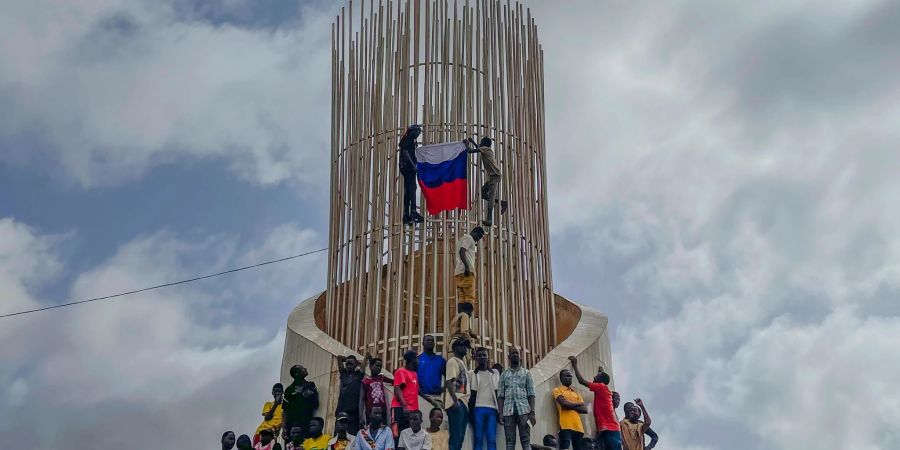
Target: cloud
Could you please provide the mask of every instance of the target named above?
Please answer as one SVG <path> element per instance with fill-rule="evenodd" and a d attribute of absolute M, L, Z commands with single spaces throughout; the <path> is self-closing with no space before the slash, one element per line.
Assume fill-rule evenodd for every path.
<path fill-rule="evenodd" d="M 55 448 L 74 438 L 83 438 L 74 447 L 94 449 L 128 447 L 136 441 L 157 442 L 163 435 L 175 442 L 193 441 L 201 432 L 204 441 L 214 442 L 225 428 L 249 434 L 258 423 L 256 411 L 279 374 L 284 318 L 304 291 L 313 289 L 304 273 L 321 278 L 321 261 L 311 257 L 286 264 L 279 277 L 266 273 L 266 268 L 213 280 L 152 291 L 113 301 L 24 316 L 4 328 L 4 343 L 0 356 L 5 362 L 0 372 L 4 395 L 0 401 L 0 413 L 4 418 L 0 431 L 3 436 L 23 435 L 36 436 L 36 448 Z M 292 224 L 283 224 L 265 235 L 239 246 L 233 236 L 221 235 L 198 240 L 164 231 L 137 238 L 120 246 L 115 255 L 76 277 L 71 288 L 71 298 L 84 298 L 143 287 L 237 265 L 248 261 L 257 262 L 298 250 L 293 246 L 315 244 L 318 235 Z M 22 292 L 27 297 L 19 306 L 45 303 L 33 294 L 46 278 L 44 268 L 64 266 L 57 252 L 58 238 L 44 236 L 27 226 L 7 218 L 0 220 L 1 293 Z M 243 280 L 264 279 L 267 284 L 252 283 L 246 288 Z M 276 318 L 258 310 L 273 310 Z M 297 271 L 293 277 L 285 276 L 291 269 Z"/>
<path fill-rule="evenodd" d="M 62 7 L 52 0 L 16 3 L 0 20 L 0 109 L 9 120 L 0 125 L 0 146 L 8 147 L 7 161 L 52 161 L 65 176 L 85 186 L 111 186 L 131 180 L 160 164 L 208 158 L 224 158 L 239 177 L 259 184 L 324 182 L 322 149 L 327 147 L 327 115 L 320 112 L 331 104 L 327 90 L 307 86 L 328 86 L 330 12 L 315 6 L 304 7 L 297 26 L 271 31 L 181 18 L 170 3 L 109 0 L 69 3 Z M 34 154 L 37 147 L 48 153 L 42 160 Z"/>

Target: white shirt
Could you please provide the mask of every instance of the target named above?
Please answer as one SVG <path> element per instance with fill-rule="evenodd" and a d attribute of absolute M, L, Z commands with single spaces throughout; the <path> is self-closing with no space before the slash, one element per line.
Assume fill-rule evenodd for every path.
<path fill-rule="evenodd" d="M 401 430 L 397 447 L 409 450 L 430 450 L 432 447 L 432 437 L 424 428 L 420 428 L 419 432 L 413 432 L 411 428 Z"/>
<path fill-rule="evenodd" d="M 456 263 L 455 270 L 455 275 L 465 274 L 465 267 L 460 257 L 459 252 L 460 249 L 465 249 L 466 263 L 473 274 L 475 270 L 475 255 L 477 244 L 470 234 L 466 234 L 466 235 L 458 239 L 457 244 L 455 258 Z"/>
<path fill-rule="evenodd" d="M 499 375 L 492 368 L 484 371 L 480 371 L 476 374 L 474 371 L 470 371 L 469 374 L 472 383 L 470 389 L 477 394 L 475 403 L 475 407 L 484 407 L 498 409 L 498 405 L 496 395 L 496 391 L 499 386 Z"/>

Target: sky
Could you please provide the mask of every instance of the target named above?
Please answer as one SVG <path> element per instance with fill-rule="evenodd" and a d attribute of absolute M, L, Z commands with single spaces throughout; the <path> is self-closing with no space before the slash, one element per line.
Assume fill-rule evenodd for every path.
<path fill-rule="evenodd" d="M 555 291 L 605 312 L 610 318 L 616 387 L 625 399 L 644 398 L 664 449 L 885 449 L 900 446 L 900 208 L 900 26 L 900 3 L 888 0 L 803 1 L 531 1 L 545 53 L 550 219 Z M 282 0 L 5 0 L 0 3 L 0 314 L 138 288 L 326 247 L 330 25 L 342 2 Z M 106 449 L 216 445 L 223 430 L 252 433 L 280 365 L 286 315 L 299 301 L 324 289 L 325 259 L 316 255 L 264 268 L 121 299 L 0 320 L 0 443 L 27 442 L 30 448 Z"/>

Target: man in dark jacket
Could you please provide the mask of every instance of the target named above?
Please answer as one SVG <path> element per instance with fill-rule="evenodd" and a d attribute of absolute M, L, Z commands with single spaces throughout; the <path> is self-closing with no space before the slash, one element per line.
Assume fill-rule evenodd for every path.
<path fill-rule="evenodd" d="M 300 427 L 305 437 L 309 427 L 309 423 L 313 417 L 319 405 L 319 397 L 315 383 L 306 380 L 308 373 L 307 369 L 300 365 L 295 365 L 290 370 L 290 374 L 294 381 L 285 389 L 283 406 L 284 412 L 284 429 L 288 434 L 292 427 Z"/>
<path fill-rule="evenodd" d="M 398 160 L 399 170 L 403 178 L 404 191 L 403 204 L 403 224 L 421 223 L 425 220 L 417 211 L 416 203 L 417 189 L 417 161 L 415 151 L 418 144 L 417 139 L 422 131 L 421 125 L 413 125 L 409 126 L 399 142 L 399 156 Z"/>

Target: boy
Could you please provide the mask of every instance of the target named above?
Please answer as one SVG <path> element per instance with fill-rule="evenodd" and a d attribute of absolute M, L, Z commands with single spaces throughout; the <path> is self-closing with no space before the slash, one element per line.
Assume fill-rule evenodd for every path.
<path fill-rule="evenodd" d="M 444 416 L 442 408 L 435 407 L 430 412 L 429 417 L 430 425 L 427 430 L 431 437 L 432 443 L 432 450 L 449 450 L 449 431 L 441 429 Z"/>
<path fill-rule="evenodd" d="M 418 410 L 414 410 L 409 413 L 409 427 L 400 432 L 399 440 L 397 446 L 398 450 L 432 450 L 432 440 L 431 435 L 422 428 L 422 413 Z"/>
<path fill-rule="evenodd" d="M 397 433 L 409 427 L 409 413 L 419 409 L 418 401 L 419 385 L 417 374 L 418 360 L 416 352 L 409 350 L 402 355 L 405 362 L 404 367 L 399 368 L 395 371 L 394 376 L 395 394 L 391 403 L 394 421 L 397 425 Z"/>
<path fill-rule="evenodd" d="M 253 446 L 253 450 L 273 450 L 273 448 L 276 444 L 274 438 L 274 434 L 272 430 L 268 429 L 265 429 L 260 431 L 260 441 Z"/>
<path fill-rule="evenodd" d="M 552 392 L 552 396 L 555 400 L 558 412 L 560 429 L 559 434 L 559 448 L 562 450 L 568 449 L 571 445 L 574 450 L 581 450 L 581 443 L 584 432 L 584 428 L 581 421 L 580 414 L 587 414 L 587 410 L 582 397 L 576 390 L 571 387 L 573 379 L 572 373 L 568 370 L 564 369 L 559 373 L 559 378 L 562 385 L 555 388 Z"/>
<path fill-rule="evenodd" d="M 334 430 L 335 435 L 328 443 L 327 450 L 347 450 L 348 448 L 352 448 L 355 440 L 355 435 L 348 434 L 348 424 L 350 419 L 347 413 L 342 412 L 337 414 L 336 414 Z"/>
<path fill-rule="evenodd" d="M 306 438 L 303 442 L 303 446 L 304 450 L 327 450 L 329 441 L 331 440 L 331 436 L 323 433 L 324 425 L 324 419 L 320 417 L 315 417 L 310 420 L 308 430 L 306 434 Z"/>
<path fill-rule="evenodd" d="M 289 440 L 285 446 L 285 450 L 303 450 L 302 441 L 303 443 L 303 433 L 301 427 L 293 427 L 289 432 Z"/>
<path fill-rule="evenodd" d="M 374 357 L 367 353 L 366 358 L 369 362 L 370 375 L 364 378 L 362 382 L 364 391 L 364 407 L 365 405 L 364 417 L 367 417 L 375 407 L 380 407 L 383 411 L 387 410 L 387 401 L 386 392 L 384 388 L 384 383 L 392 384 L 393 380 L 382 373 L 383 365 L 382 358 Z"/>
<path fill-rule="evenodd" d="M 384 425 L 384 410 L 379 407 L 375 407 L 371 412 L 368 419 L 368 426 L 360 431 L 351 450 L 392 450 L 395 448 L 394 441 L 391 430 Z"/>
<path fill-rule="evenodd" d="M 634 403 L 628 402 L 624 405 L 625 418 L 620 423 L 622 438 L 623 450 L 645 450 L 644 439 L 644 435 L 649 429 L 651 423 L 651 419 L 641 399 L 634 399 Z M 643 412 L 644 421 L 639 420 Z"/>
<path fill-rule="evenodd" d="M 583 378 L 578 367 L 578 362 L 576 356 L 569 356 L 570 360 L 577 379 L 584 386 L 594 393 L 593 415 L 598 435 L 598 445 L 603 448 L 618 449 L 622 447 L 622 441 L 619 424 L 616 420 L 612 391 L 607 387 L 611 380 L 609 375 L 601 370 L 595 377 L 593 382 L 589 382 Z"/>
<path fill-rule="evenodd" d="M 354 435 L 358 432 L 360 425 L 360 406 L 362 399 L 362 383 L 364 375 L 357 359 L 354 355 L 345 356 L 340 356 L 337 358 L 340 369 L 339 380 L 339 395 L 335 413 L 346 413 L 348 417 L 347 429 L 348 433 Z"/>
<path fill-rule="evenodd" d="M 282 383 L 276 383 L 272 388 L 273 401 L 269 402 L 265 402 L 262 411 L 263 420 L 256 430 L 253 439 L 254 444 L 260 442 L 260 434 L 262 430 L 271 430 L 276 433 L 282 428 L 283 422 L 283 399 L 284 389 Z"/>

